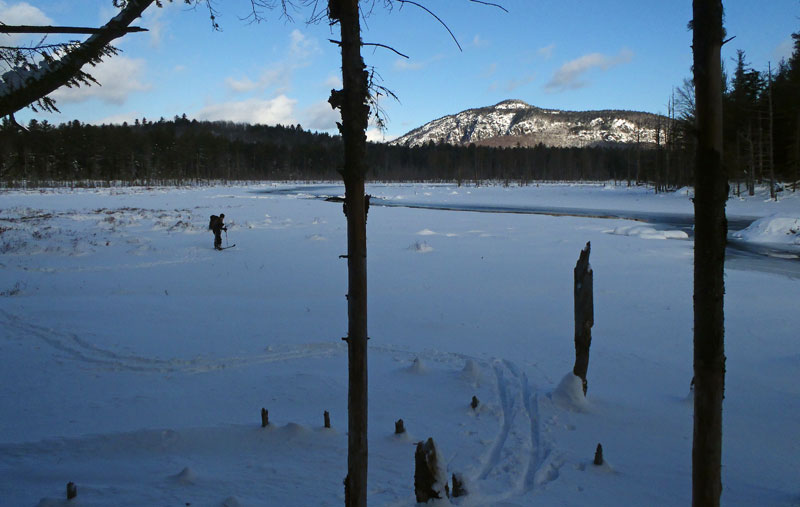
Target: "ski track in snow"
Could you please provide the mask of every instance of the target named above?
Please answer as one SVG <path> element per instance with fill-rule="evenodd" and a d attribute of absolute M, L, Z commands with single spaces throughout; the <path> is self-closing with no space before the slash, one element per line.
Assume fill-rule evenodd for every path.
<path fill-rule="evenodd" d="M 525 494 L 558 478 L 558 472 L 560 459 L 554 459 L 551 444 L 545 442 L 542 436 L 539 408 L 539 396 L 535 386 L 531 386 L 527 376 L 512 361 L 495 359 L 491 365 L 495 380 L 495 384 L 500 410 L 500 424 L 497 435 L 482 459 L 480 468 L 472 478 L 473 482 L 497 489 L 497 492 L 484 492 L 483 496 L 487 502 L 501 502 L 510 498 Z"/>
<path fill-rule="evenodd" d="M 124 371 L 170 373 L 203 373 L 218 370 L 296 359 L 332 355 L 343 351 L 346 346 L 336 343 L 314 343 L 288 347 L 284 350 L 271 351 L 267 353 L 242 357 L 237 356 L 213 359 L 201 357 L 190 359 L 164 359 L 126 354 L 122 354 L 100 347 L 81 338 L 73 333 L 62 332 L 28 322 L 0 309 L 0 320 L 3 326 L 17 340 L 32 337 L 40 340 L 65 357 L 98 368 L 113 371 Z"/>

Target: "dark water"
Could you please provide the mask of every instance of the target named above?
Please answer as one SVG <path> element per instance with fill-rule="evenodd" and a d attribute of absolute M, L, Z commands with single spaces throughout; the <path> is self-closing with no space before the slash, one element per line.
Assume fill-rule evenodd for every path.
<path fill-rule="evenodd" d="M 520 205 L 509 206 L 505 205 L 460 204 L 401 201 L 373 197 L 370 201 L 371 206 L 395 207 L 464 212 L 525 214 L 580 217 L 600 219 L 620 219 L 637 221 L 648 224 L 659 230 L 680 230 L 686 232 L 691 239 L 694 233 L 694 215 L 669 213 L 617 210 L 599 210 L 587 208 L 555 207 L 550 206 Z M 729 237 L 726 252 L 726 267 L 730 269 L 765 272 L 781 275 L 800 280 L 800 250 L 782 245 L 767 245 L 750 243 L 731 237 L 731 233 L 745 229 L 759 217 L 728 216 Z M 342 195 L 343 189 L 342 185 L 320 184 L 264 190 L 258 192 L 285 195 L 305 195 L 312 198 L 340 201 L 337 197 Z"/>

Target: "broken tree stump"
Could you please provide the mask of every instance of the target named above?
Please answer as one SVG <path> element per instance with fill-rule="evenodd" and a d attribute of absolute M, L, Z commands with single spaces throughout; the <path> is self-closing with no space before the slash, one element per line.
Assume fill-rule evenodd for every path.
<path fill-rule="evenodd" d="M 395 434 L 401 434 L 405 433 L 404 423 L 403 419 L 400 419 L 395 422 Z"/>
<path fill-rule="evenodd" d="M 603 465 L 604 461 L 603 454 L 603 450 L 602 446 L 599 442 L 596 449 L 594 460 L 593 463 L 598 466 Z"/>
<path fill-rule="evenodd" d="M 473 410 L 476 410 L 479 405 L 479 401 L 477 397 L 473 395 L 472 400 L 470 405 Z"/>
<path fill-rule="evenodd" d="M 452 496 L 453 498 L 465 496 L 469 493 L 468 492 L 464 484 L 463 478 L 461 474 L 453 473 L 452 476 Z"/>
<path fill-rule="evenodd" d="M 440 473 L 437 453 L 435 443 L 431 437 L 425 442 L 418 442 L 415 453 L 415 465 L 414 482 L 415 494 L 417 503 L 425 503 L 432 499 L 441 499 L 443 491 L 435 489 L 435 487 L 444 489 L 447 481 L 440 477 Z"/>
<path fill-rule="evenodd" d="M 268 424 L 269 426 L 269 416 L 268 412 L 269 411 L 262 407 L 261 412 L 261 424 L 262 428 L 267 426 Z"/>
<path fill-rule="evenodd" d="M 77 496 L 77 486 L 72 482 L 68 482 L 66 486 L 66 490 L 67 498 L 69 501 Z"/>
<path fill-rule="evenodd" d="M 574 311 L 575 331 L 574 338 L 576 355 L 573 373 L 582 380 L 584 396 L 586 394 L 588 385 L 587 378 L 587 373 L 589 361 L 589 353 L 591 342 L 591 329 L 593 325 L 593 273 L 589 262 L 590 248 L 590 242 L 587 242 L 586 246 L 581 252 L 578 260 L 574 269 Z"/>
<path fill-rule="evenodd" d="M 329 428 L 331 427 L 330 422 L 330 415 L 328 411 L 324 411 L 324 415 L 323 413 L 324 419 L 324 426 L 325 428 Z"/>

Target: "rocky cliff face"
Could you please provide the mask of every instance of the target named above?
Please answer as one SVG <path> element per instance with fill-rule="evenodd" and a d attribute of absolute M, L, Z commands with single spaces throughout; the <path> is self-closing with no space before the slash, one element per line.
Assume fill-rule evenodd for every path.
<path fill-rule="evenodd" d="M 507 100 L 490 107 L 471 109 L 432 121 L 395 140 L 390 144 L 413 146 L 419 146 L 429 142 L 459 145 L 516 146 L 531 147 L 540 144 L 556 147 L 574 147 L 636 143 L 655 145 L 657 140 L 663 143 L 665 128 L 668 118 L 650 113 L 616 110 L 588 111 L 577 112 L 537 108 L 519 100 Z"/>

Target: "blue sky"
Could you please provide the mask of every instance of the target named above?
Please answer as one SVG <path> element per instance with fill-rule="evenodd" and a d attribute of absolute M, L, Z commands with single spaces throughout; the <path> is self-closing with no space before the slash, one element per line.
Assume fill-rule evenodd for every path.
<path fill-rule="evenodd" d="M 448 33 L 432 16 L 412 5 L 386 11 L 381 0 L 366 21 L 362 40 L 388 45 L 411 57 L 407 60 L 386 49 L 365 47 L 363 52 L 367 65 L 373 66 L 399 99 L 380 102 L 390 121 L 384 134 L 371 130 L 371 139 L 394 138 L 433 119 L 515 97 L 538 107 L 578 110 L 597 109 L 624 109 L 666 113 L 671 90 L 691 74 L 690 0 L 498 0 L 509 12 L 463 0 L 429 0 L 422 2 L 448 24 L 464 50 L 460 51 Z M 326 103 L 331 88 L 340 86 L 338 48 L 327 40 L 339 35 L 326 24 L 306 25 L 307 9 L 293 13 L 294 23 L 279 17 L 279 12 L 265 12 L 266 22 L 252 25 L 243 20 L 251 4 L 246 0 L 217 1 L 222 32 L 213 32 L 205 9 L 190 10 L 179 0 L 165 4 L 164 8 L 150 7 L 138 25 L 149 29 L 149 33 L 131 34 L 117 41 L 123 52 L 92 71 L 103 85 L 55 92 L 62 114 L 18 113 L 18 120 L 27 122 L 31 118 L 58 123 L 75 119 L 93 123 L 130 121 L 144 117 L 150 120 L 184 114 L 191 118 L 265 123 L 300 124 L 306 129 L 333 131 L 337 115 Z M 791 33 L 800 31 L 800 0 L 725 1 L 727 34 L 736 38 L 724 47 L 725 68 L 732 69 L 736 49 L 744 49 L 752 66 L 761 71 L 791 53 Z M 0 0 L 0 21 L 10 24 L 100 25 L 115 13 L 111 0 L 42 0 L 26 2 Z M 2 35 L 3 45 L 31 41 Z"/>

